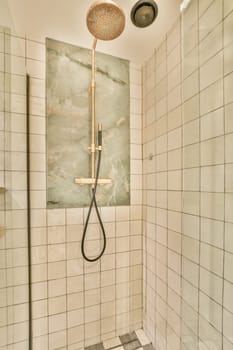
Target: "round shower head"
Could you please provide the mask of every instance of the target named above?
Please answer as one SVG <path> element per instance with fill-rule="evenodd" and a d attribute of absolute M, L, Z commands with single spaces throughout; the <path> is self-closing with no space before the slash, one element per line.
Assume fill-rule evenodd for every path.
<path fill-rule="evenodd" d="M 97 39 L 108 41 L 108 40 L 112 40 L 116 38 L 123 32 L 125 25 L 125 16 L 123 11 L 114 1 L 108 0 L 101 0 L 93 3 L 89 10 L 87 14 L 86 23 L 87 21 L 87 26 L 91 34 Z"/>

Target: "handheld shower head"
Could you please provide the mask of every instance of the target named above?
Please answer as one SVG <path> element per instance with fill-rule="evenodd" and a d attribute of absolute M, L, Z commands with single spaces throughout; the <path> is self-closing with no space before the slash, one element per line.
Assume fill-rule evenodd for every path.
<path fill-rule="evenodd" d="M 99 0 L 94 2 L 90 8 L 87 14 L 86 20 L 88 29 L 93 36 L 97 39 L 103 40 L 105 41 L 112 40 L 116 38 L 123 32 L 125 25 L 125 16 L 123 10 L 114 1 L 110 0 Z"/>

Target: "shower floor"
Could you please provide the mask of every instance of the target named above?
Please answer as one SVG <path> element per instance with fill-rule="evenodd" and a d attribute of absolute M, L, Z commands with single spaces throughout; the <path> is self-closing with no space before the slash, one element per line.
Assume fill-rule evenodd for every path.
<path fill-rule="evenodd" d="M 141 329 L 140 329 L 133 332 L 111 339 L 105 341 L 85 348 L 85 350 L 154 350 L 154 349 L 151 343 L 148 339 L 143 330 Z"/>

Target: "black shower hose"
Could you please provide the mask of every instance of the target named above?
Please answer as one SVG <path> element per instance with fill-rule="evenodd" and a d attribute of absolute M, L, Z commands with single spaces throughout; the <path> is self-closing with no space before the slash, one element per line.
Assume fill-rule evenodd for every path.
<path fill-rule="evenodd" d="M 85 260 L 89 262 L 94 262 L 100 259 L 104 253 L 104 252 L 106 248 L 106 235 L 102 220 L 99 211 L 96 200 L 96 193 L 98 182 L 100 168 L 101 160 L 101 149 L 99 149 L 98 152 L 98 157 L 96 173 L 96 177 L 95 181 L 94 188 L 92 188 L 92 196 L 87 216 L 85 223 L 82 237 L 81 248 L 82 255 Z M 86 255 L 85 250 L 85 242 L 90 216 L 93 208 L 93 204 L 94 205 L 101 229 L 103 237 L 103 247 L 100 253 L 97 257 L 93 258 L 90 258 Z"/>

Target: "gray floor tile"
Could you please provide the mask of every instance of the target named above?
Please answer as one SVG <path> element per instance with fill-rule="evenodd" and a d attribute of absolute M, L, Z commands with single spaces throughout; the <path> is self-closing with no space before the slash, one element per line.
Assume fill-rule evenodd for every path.
<path fill-rule="evenodd" d="M 153 344 L 149 344 L 142 346 L 135 332 L 131 332 L 123 335 L 119 337 L 114 338 L 107 341 L 105 341 L 108 350 L 116 350 L 124 348 L 124 350 L 139 350 L 137 349 L 144 350 L 155 350 L 152 345 Z M 103 344 L 103 342 L 96 344 L 85 348 L 85 350 L 106 350 Z"/>
<path fill-rule="evenodd" d="M 138 340 L 137 336 L 135 332 L 130 332 L 132 333 L 128 333 L 124 335 L 120 336 L 120 339 L 123 345 L 124 344 L 129 343 L 133 341 Z"/>
<path fill-rule="evenodd" d="M 141 346 L 140 342 L 137 340 L 133 340 L 133 341 L 123 344 L 124 350 L 135 350 L 140 348 Z"/>

